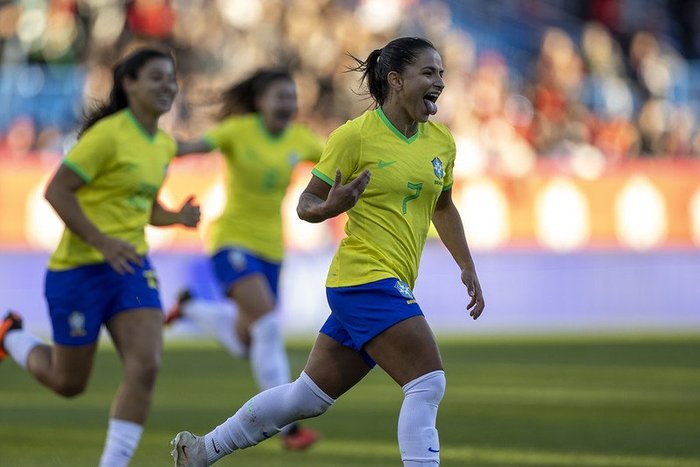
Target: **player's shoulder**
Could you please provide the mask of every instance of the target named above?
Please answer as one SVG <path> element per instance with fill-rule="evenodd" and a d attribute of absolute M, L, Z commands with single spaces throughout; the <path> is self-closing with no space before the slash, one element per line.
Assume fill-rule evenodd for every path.
<path fill-rule="evenodd" d="M 347 142 L 359 142 L 363 135 L 369 134 L 376 129 L 378 121 L 379 121 L 375 111 L 369 110 L 355 118 L 349 120 L 337 128 L 330 134 L 329 139 L 341 139 Z"/>
<path fill-rule="evenodd" d="M 319 137 L 314 130 L 311 129 L 307 124 L 299 122 L 294 122 L 289 125 L 288 131 L 291 136 L 299 138 L 310 139 L 319 139 Z"/>
<path fill-rule="evenodd" d="M 430 137 L 438 140 L 442 140 L 453 143 L 454 141 L 451 130 L 445 124 L 438 122 L 428 121 L 423 124 L 424 126 L 423 130 L 425 134 L 429 135 Z"/>
<path fill-rule="evenodd" d="M 256 114 L 252 113 L 242 114 L 231 115 L 222 119 L 217 126 L 219 128 L 224 127 L 229 128 L 233 127 L 252 126 L 258 124 L 258 118 Z"/>

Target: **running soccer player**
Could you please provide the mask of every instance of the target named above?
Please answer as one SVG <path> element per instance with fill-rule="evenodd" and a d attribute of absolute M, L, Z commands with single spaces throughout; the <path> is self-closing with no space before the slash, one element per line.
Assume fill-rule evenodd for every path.
<path fill-rule="evenodd" d="M 114 81 L 109 100 L 86 116 L 77 143 L 69 152 L 48 185 L 46 198 L 64 222 L 66 227 L 59 245 L 51 257 L 46 275 L 45 292 L 53 329 L 54 345 L 46 345 L 24 329 L 19 313 L 9 312 L 0 325 L 0 360 L 8 354 L 42 384 L 59 395 L 69 398 L 81 394 L 86 388 L 92 368 L 102 325 L 106 327 L 120 356 L 124 369 L 122 381 L 112 403 L 106 441 L 99 465 L 103 467 L 126 466 L 136 451 L 149 410 L 161 359 L 163 318 L 156 275 L 148 258 L 144 229 L 147 224 L 162 226 L 177 224 L 195 228 L 199 220 L 199 208 L 189 198 L 178 212 L 167 210 L 158 203 L 157 196 L 172 158 L 176 156 L 176 141 L 158 128 L 159 117 L 170 109 L 177 91 L 174 61 L 170 53 L 145 47 L 134 52 L 114 66 Z"/>
<path fill-rule="evenodd" d="M 227 302 L 219 302 L 193 297 L 187 289 L 180 294 L 177 305 L 167 314 L 166 325 L 184 316 L 192 320 L 203 330 L 214 336 L 234 356 L 249 359 L 254 378 L 260 391 L 291 382 L 290 373 L 278 311 L 278 284 L 284 252 L 281 206 L 295 166 L 302 161 L 318 162 L 323 148 L 322 140 L 305 126 L 292 120 L 297 112 L 297 93 L 292 75 L 285 69 L 262 69 L 223 92 L 220 124 L 196 141 L 179 143 L 178 154 L 209 152 L 219 148 L 227 164 L 227 200 L 223 213 L 212 225 L 208 248 L 213 268 Z M 284 448 L 291 450 L 304 450 L 317 441 L 319 435 L 313 430 L 294 423 L 282 429 L 281 438 Z"/>
<path fill-rule="evenodd" d="M 327 296 L 332 313 L 321 329 L 303 372 L 294 382 L 260 393 L 245 403 L 234 415 L 202 437 L 187 431 L 178 433 L 172 442 L 176 466 L 208 466 L 228 454 L 260 443 L 290 422 L 323 414 L 341 396 L 361 380 L 376 363 L 403 389 L 404 397 L 398 420 L 398 442 L 404 467 L 439 465 L 440 448 L 436 423 L 437 410 L 447 383 L 437 343 L 411 291 L 417 276 L 418 265 L 431 220 L 461 270 L 461 278 L 471 299 L 466 306 L 472 319 L 478 319 L 484 308 L 484 299 L 458 212 L 451 198 L 455 144 L 447 127 L 428 121 L 437 111 L 436 101 L 444 88 L 442 59 L 431 43 L 423 39 L 406 37 L 393 40 L 357 63 L 360 73 L 378 107 L 334 130 L 297 208 L 300 218 L 317 223 L 347 211 L 346 238 L 341 242 L 327 276 Z"/>

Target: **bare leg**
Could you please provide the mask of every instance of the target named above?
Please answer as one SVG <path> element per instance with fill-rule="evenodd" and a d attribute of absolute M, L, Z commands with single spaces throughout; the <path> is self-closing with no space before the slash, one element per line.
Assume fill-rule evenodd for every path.
<path fill-rule="evenodd" d="M 370 341 L 364 348 L 370 355 L 404 390 L 404 399 L 399 416 L 398 427 L 398 440 L 404 467 L 435 466 L 439 464 L 439 444 L 438 433 L 435 427 L 438 407 L 445 391 L 445 378 L 439 351 L 433 335 L 424 317 L 418 316 L 399 322 Z"/>
<path fill-rule="evenodd" d="M 150 408 L 152 396 L 158 371 L 160 367 L 162 348 L 162 312 L 157 309 L 138 309 L 123 312 L 116 315 L 107 325 L 109 331 L 122 361 L 124 369 L 123 380 L 113 401 L 111 413 L 112 417 L 141 424 L 145 422 Z"/>
<path fill-rule="evenodd" d="M 31 374 L 41 383 L 56 393 L 65 397 L 71 397 L 81 394 L 86 388 L 92 368 L 96 347 L 96 343 L 79 346 L 66 346 L 55 344 L 51 346 L 43 344 L 34 347 L 28 355 L 26 370 Z"/>
<path fill-rule="evenodd" d="M 235 329 L 240 339 L 246 347 L 250 347 L 251 343 L 250 329 L 253 323 L 266 314 L 274 310 L 275 306 L 275 301 L 271 290 L 264 275 L 256 273 L 244 277 L 235 283 L 229 290 L 229 298 L 235 302 L 239 311 L 239 315 L 235 325 Z"/>

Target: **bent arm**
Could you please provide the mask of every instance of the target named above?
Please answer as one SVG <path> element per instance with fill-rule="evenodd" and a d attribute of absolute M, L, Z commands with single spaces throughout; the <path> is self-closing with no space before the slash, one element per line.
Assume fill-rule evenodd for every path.
<path fill-rule="evenodd" d="M 149 224 L 160 227 L 168 226 L 179 223 L 179 212 L 169 210 L 164 207 L 158 200 L 154 200 L 150 217 Z"/>
<path fill-rule="evenodd" d="M 337 215 L 330 212 L 325 204 L 329 192 L 331 188 L 326 182 L 313 175 L 304 191 L 300 196 L 297 208 L 297 213 L 300 219 L 304 220 L 311 223 L 318 223 Z"/>
<path fill-rule="evenodd" d="M 154 226 L 163 227 L 178 224 L 188 227 L 196 227 L 200 219 L 200 209 L 199 205 L 194 204 L 194 196 L 189 196 L 178 211 L 172 211 L 166 208 L 156 198 L 153 203 L 149 223 Z"/>
<path fill-rule="evenodd" d="M 303 220 L 313 223 L 317 223 L 336 216 L 352 208 L 357 202 L 369 183 L 371 174 L 368 170 L 363 171 L 357 178 L 344 185 L 341 184 L 342 176 L 340 170 L 336 170 L 335 181 L 331 187 L 323 180 L 314 175 L 300 197 L 297 209 L 298 216 Z"/>
<path fill-rule="evenodd" d="M 85 181 L 74 171 L 65 164 L 61 164 L 49 183 L 45 192 L 45 198 L 50 204 L 65 224 L 67 228 L 80 237 L 84 241 L 97 248 L 104 239 L 104 234 L 88 219 L 78 201 L 76 194 L 77 190 L 85 185 Z"/>
<path fill-rule="evenodd" d="M 176 157 L 178 157 L 189 154 L 196 154 L 207 153 L 213 150 L 215 148 L 207 138 L 201 138 L 196 140 L 190 141 L 177 141 L 177 148 Z"/>

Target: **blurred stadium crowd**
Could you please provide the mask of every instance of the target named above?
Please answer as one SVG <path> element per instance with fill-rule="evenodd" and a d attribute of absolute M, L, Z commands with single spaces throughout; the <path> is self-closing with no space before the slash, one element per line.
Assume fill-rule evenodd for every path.
<path fill-rule="evenodd" d="M 352 61 L 345 52 L 364 58 L 376 46 L 400 35 L 420 35 L 431 39 L 442 53 L 446 69 L 446 90 L 439 102 L 438 119 L 450 125 L 458 142 L 461 174 L 491 170 L 516 177 L 528 174 L 538 158 L 577 158 L 593 169 L 638 157 L 700 156 L 700 92 L 695 61 L 700 51 L 700 2 L 689 0 L 221 0 L 0 0 L 0 158 L 56 158 L 67 142 L 82 109 L 93 98 L 104 98 L 111 85 L 110 65 L 129 48 L 156 41 L 172 47 L 178 62 L 181 91 L 174 109 L 162 123 L 176 136 L 194 136 L 211 125 L 218 94 L 226 85 L 263 65 L 291 66 L 299 78 L 300 118 L 324 134 L 368 107 L 369 101 L 358 99 L 357 75 L 343 72 Z"/>

